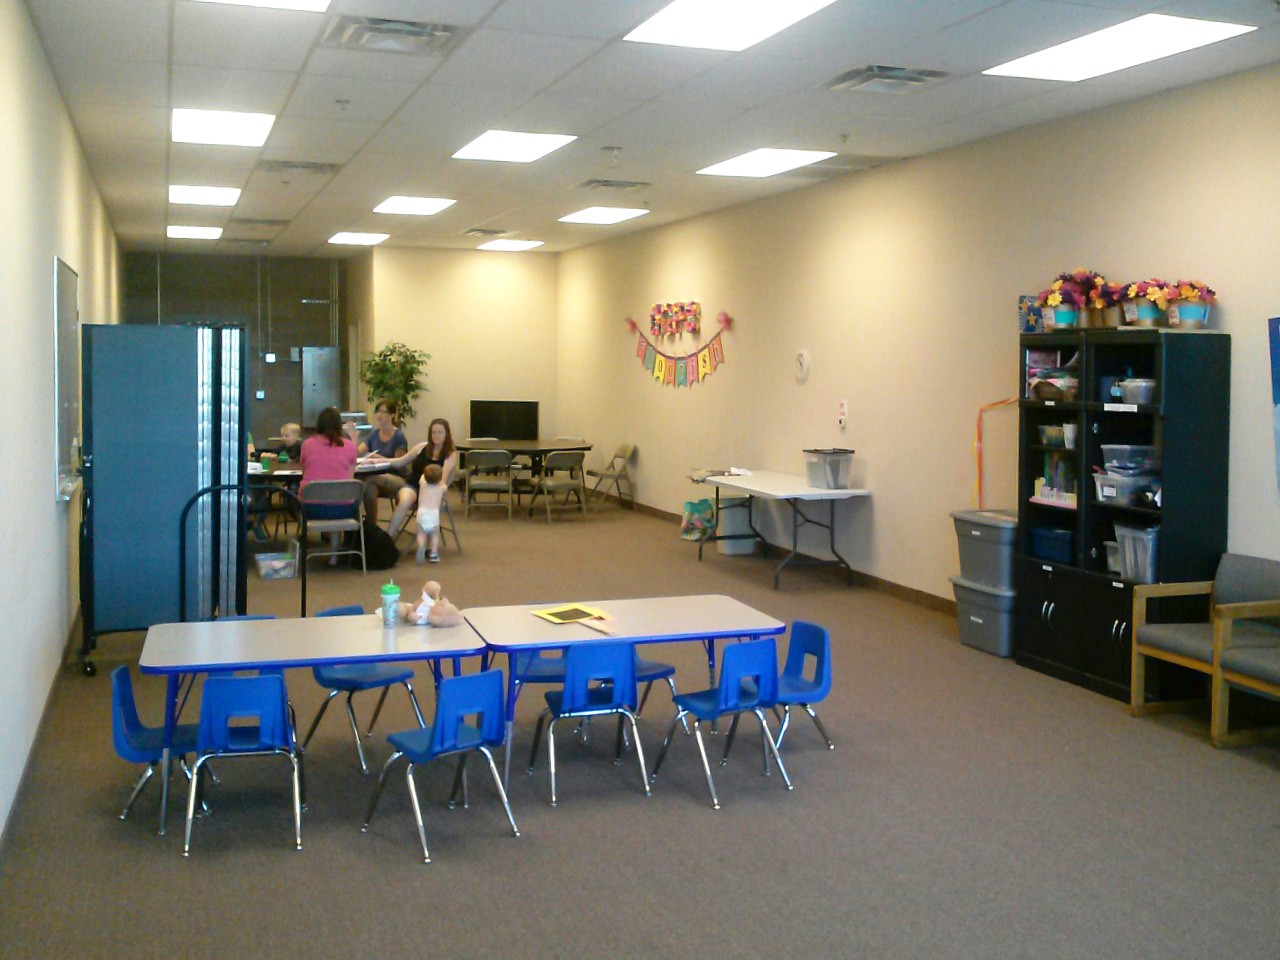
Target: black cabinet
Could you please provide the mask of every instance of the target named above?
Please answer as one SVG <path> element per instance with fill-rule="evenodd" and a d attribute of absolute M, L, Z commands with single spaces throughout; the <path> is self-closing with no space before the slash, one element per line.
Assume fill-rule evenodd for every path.
<path fill-rule="evenodd" d="M 1230 336 L 1218 333 L 1159 330 L 1108 329 L 1023 335 L 1018 471 L 1019 519 L 1014 657 L 1019 663 L 1123 700 L 1129 695 L 1132 583 L 1211 579 L 1226 542 L 1230 385 Z M 1150 467 L 1148 476 L 1097 479 L 1119 452 Z M 1119 396 L 1112 387 L 1123 380 L 1151 380 L 1145 396 Z M 1116 553 L 1125 552 L 1124 563 L 1114 563 Z"/>

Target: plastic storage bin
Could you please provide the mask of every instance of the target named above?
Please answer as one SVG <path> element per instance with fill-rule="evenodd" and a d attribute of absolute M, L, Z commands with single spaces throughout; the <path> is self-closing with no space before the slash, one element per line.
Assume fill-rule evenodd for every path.
<path fill-rule="evenodd" d="M 1131 527 L 1116 523 L 1115 528 L 1120 549 L 1120 573 L 1126 579 L 1141 583 L 1151 583 L 1155 582 L 1159 527 L 1143 528 Z"/>
<path fill-rule="evenodd" d="M 1030 531 L 1031 541 L 1031 555 L 1039 559 L 1069 564 L 1073 562 L 1074 542 L 1074 531 L 1045 527 L 1032 527 Z"/>
<path fill-rule="evenodd" d="M 1123 476 L 1111 474 L 1095 475 L 1094 478 L 1098 502 L 1120 505 L 1133 505 L 1139 493 L 1150 489 L 1154 478 L 1147 476 Z"/>
<path fill-rule="evenodd" d="M 1012 624 L 1015 595 L 1013 591 L 1003 590 L 967 580 L 961 577 L 950 577 L 957 604 L 960 639 L 966 645 L 1002 657 L 1011 657 L 1013 647 Z"/>
<path fill-rule="evenodd" d="M 1017 526 L 1016 514 L 1011 511 L 958 511 L 951 513 L 958 540 L 961 571 L 960 576 L 966 580 L 1005 590 L 1013 589 L 1013 557 Z"/>
<path fill-rule="evenodd" d="M 839 448 L 827 448 L 825 449 L 804 449 L 808 484 L 812 487 L 826 489 L 848 489 L 853 454 L 854 450 Z"/>
<path fill-rule="evenodd" d="M 298 544 L 295 539 L 291 544 L 290 552 L 261 553 L 253 555 L 260 578 L 264 580 L 283 579 L 293 578 L 296 574 L 296 570 L 298 554 Z"/>
<path fill-rule="evenodd" d="M 1102 444 L 1101 449 L 1105 468 L 1109 470 L 1115 466 L 1146 473 L 1158 472 L 1161 468 L 1161 456 L 1157 447 L 1145 445 L 1113 444 Z"/>

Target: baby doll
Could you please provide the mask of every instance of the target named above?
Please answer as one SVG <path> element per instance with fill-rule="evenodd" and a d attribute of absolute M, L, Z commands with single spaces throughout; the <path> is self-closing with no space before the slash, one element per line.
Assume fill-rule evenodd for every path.
<path fill-rule="evenodd" d="M 416 562 L 421 565 L 424 561 L 424 553 L 431 563 L 439 562 L 440 535 L 439 531 L 441 506 L 446 493 L 446 488 L 442 482 L 443 476 L 442 468 L 437 464 L 429 464 L 423 469 L 419 485 L 417 521 L 418 528 L 417 541 Z"/>
<path fill-rule="evenodd" d="M 424 583 L 421 601 L 416 605 L 405 602 L 400 603 L 399 608 L 400 617 L 404 622 L 412 624 L 424 624 L 441 627 L 453 626 L 461 623 L 463 618 L 458 608 L 443 596 L 440 583 L 432 579 Z"/>

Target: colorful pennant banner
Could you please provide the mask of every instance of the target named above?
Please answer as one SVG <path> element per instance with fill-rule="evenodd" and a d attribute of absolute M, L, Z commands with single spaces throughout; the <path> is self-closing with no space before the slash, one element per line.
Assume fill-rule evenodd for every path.
<path fill-rule="evenodd" d="M 646 373 L 664 385 L 679 387 L 694 385 L 702 381 L 725 362 L 722 328 L 712 339 L 692 353 L 681 356 L 672 356 L 658 351 L 642 332 L 637 332 L 636 357 L 642 361 Z"/>

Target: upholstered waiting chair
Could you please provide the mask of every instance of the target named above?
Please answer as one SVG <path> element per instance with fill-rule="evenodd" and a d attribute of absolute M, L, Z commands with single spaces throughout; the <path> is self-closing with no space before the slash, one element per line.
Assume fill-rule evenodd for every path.
<path fill-rule="evenodd" d="M 554 807 L 557 801 L 555 726 L 561 719 L 618 715 L 618 724 L 614 763 L 620 763 L 623 744 L 624 721 L 630 724 L 645 793 L 651 795 L 635 716 L 637 697 L 634 648 L 631 644 L 607 641 L 574 644 L 568 648 L 565 657 L 564 689 L 545 692 L 546 709 L 539 715 L 531 749 L 528 770 L 532 775 L 544 725 L 547 725 L 550 780 L 550 803 Z"/>
<path fill-rule="evenodd" d="M 425 863 L 430 863 L 430 858 L 421 809 L 413 774 L 415 765 L 424 765 L 440 757 L 456 755 L 460 758 L 454 781 L 453 796 L 457 795 L 465 773 L 466 760 L 474 751 L 484 755 L 514 835 L 518 838 L 519 832 L 490 748 L 503 745 L 505 735 L 505 702 L 502 671 L 490 670 L 479 673 L 444 678 L 438 687 L 436 710 L 432 726 L 389 735 L 388 740 L 395 750 L 384 766 L 370 801 L 362 832 L 367 831 L 391 767 L 402 757 L 407 758 L 406 780 Z"/>
<path fill-rule="evenodd" d="M 1257 738 L 1253 732 L 1228 734 L 1229 685 L 1247 680 L 1249 663 L 1255 658 L 1280 646 L 1280 630 L 1271 622 L 1260 622 L 1254 618 L 1280 618 L 1280 561 L 1227 553 L 1222 556 L 1213 581 L 1135 585 L 1134 592 L 1130 712 L 1136 716 L 1182 704 L 1146 702 L 1146 659 L 1152 657 L 1209 675 L 1211 699 L 1210 737 L 1215 746 L 1234 746 Z M 1209 621 L 1192 623 L 1149 623 L 1147 603 L 1154 598 L 1209 596 Z"/>
<path fill-rule="evenodd" d="M 129 667 L 121 665 L 112 671 L 112 718 L 113 740 L 117 754 L 127 762 L 147 765 L 134 787 L 120 815 L 120 819 L 126 819 L 133 804 L 153 775 L 163 756 L 164 742 L 164 728 L 144 726 L 138 716 Z M 197 729 L 195 724 L 179 724 L 174 727 L 170 763 L 196 751 Z M 171 771 L 165 770 L 161 774 L 168 777 Z"/>
<path fill-rule="evenodd" d="M 495 507 L 506 508 L 509 520 L 512 516 L 513 496 L 511 468 L 512 456 L 509 451 L 496 449 L 470 450 L 467 455 L 467 473 L 464 499 L 465 513 L 468 518 L 473 507 Z M 492 494 L 496 499 L 487 502 L 475 499 L 482 494 Z"/>
<path fill-rule="evenodd" d="M 629 465 L 635 454 L 636 445 L 623 443 L 618 446 L 609 462 L 602 468 L 593 468 L 585 470 L 587 477 L 596 478 L 590 492 L 596 499 L 595 510 L 598 511 L 600 505 L 607 497 L 611 486 L 616 494 L 620 505 L 623 500 L 622 484 L 626 486 L 626 497 L 634 504 L 634 489 L 629 472 Z"/>
<path fill-rule="evenodd" d="M 413 669 L 399 663 L 364 663 L 360 664 L 329 664 L 312 667 L 315 682 L 330 690 L 313 720 L 303 741 L 303 750 L 305 750 L 330 702 L 340 693 L 346 693 L 346 710 L 362 773 L 369 773 L 352 702 L 354 693 L 378 688 L 381 692 L 365 736 L 370 735 L 383 707 L 390 688 L 398 683 L 404 686 L 420 726 L 425 726 L 425 721 L 411 683 L 415 675 Z M 317 617 L 352 616 L 363 615 L 364 611 L 358 604 L 319 611 Z"/>
<path fill-rule="evenodd" d="M 777 745 L 767 726 L 763 711 L 775 706 L 777 689 L 777 661 L 775 640 L 771 637 L 728 645 L 724 649 L 718 687 L 692 693 L 680 694 L 675 700 L 678 711 L 670 725 L 655 762 L 651 781 L 656 778 L 672 739 L 677 724 L 688 715 L 694 716 L 693 729 L 711 796 L 713 809 L 721 809 L 713 780 L 700 725 L 705 722 L 749 712 L 755 715 L 760 725 L 764 749 L 764 764 L 766 776 L 770 771 L 770 755 L 777 762 L 780 774 L 788 790 L 793 788 L 777 749 Z"/>
<path fill-rule="evenodd" d="M 293 807 L 296 849 L 301 849 L 301 817 L 302 801 L 300 768 L 287 706 L 284 678 L 277 674 L 254 676 L 213 676 L 206 680 L 202 689 L 202 707 L 197 741 L 198 755 L 192 771 L 188 796 L 183 856 L 189 856 L 193 822 L 202 766 L 212 757 L 220 758 L 279 755 L 288 758 L 292 767 Z"/>

